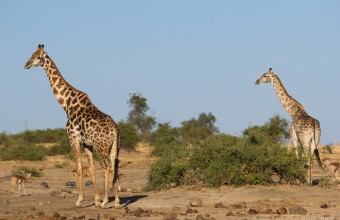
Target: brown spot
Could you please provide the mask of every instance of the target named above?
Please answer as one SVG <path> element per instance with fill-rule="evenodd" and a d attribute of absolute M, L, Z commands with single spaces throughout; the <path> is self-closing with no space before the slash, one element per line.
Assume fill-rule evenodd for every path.
<path fill-rule="evenodd" d="M 64 99 L 63 98 L 59 98 L 58 100 L 61 105 L 65 104 L 64 103 Z"/>
<path fill-rule="evenodd" d="M 59 93 L 57 89 L 55 88 L 53 88 L 53 91 L 55 95 L 58 95 Z"/>
<path fill-rule="evenodd" d="M 67 89 L 67 87 L 65 87 L 61 90 L 60 94 L 63 96 L 64 96 L 64 94 Z"/>
<path fill-rule="evenodd" d="M 57 81 L 59 79 L 57 78 L 59 77 L 52 77 L 52 81 L 54 85 Z"/>

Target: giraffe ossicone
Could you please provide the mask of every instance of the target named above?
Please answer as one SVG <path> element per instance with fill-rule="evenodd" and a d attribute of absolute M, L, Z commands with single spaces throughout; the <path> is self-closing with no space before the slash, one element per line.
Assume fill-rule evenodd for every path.
<path fill-rule="evenodd" d="M 39 44 L 38 47 L 26 64 L 25 69 L 32 67 L 42 66 L 47 74 L 53 92 L 56 98 L 66 113 L 68 118 L 66 127 L 72 149 L 75 156 L 77 167 L 77 172 L 79 195 L 76 206 L 81 208 L 81 204 L 84 199 L 83 192 L 83 180 L 80 145 L 83 145 L 88 158 L 89 168 L 89 172 L 92 177 L 93 186 L 95 195 L 95 206 L 104 207 L 108 202 L 108 193 L 109 183 L 114 187 L 115 193 L 115 207 L 119 207 L 119 200 L 118 191 L 120 187 L 118 169 L 118 158 L 120 146 L 120 132 L 114 120 L 108 115 L 100 111 L 91 101 L 88 95 L 81 91 L 76 89 L 67 82 L 63 77 L 55 64 L 45 51 L 43 44 Z M 103 200 L 100 204 L 100 197 L 97 188 L 93 157 L 94 150 L 98 154 L 104 177 L 104 193 Z"/>

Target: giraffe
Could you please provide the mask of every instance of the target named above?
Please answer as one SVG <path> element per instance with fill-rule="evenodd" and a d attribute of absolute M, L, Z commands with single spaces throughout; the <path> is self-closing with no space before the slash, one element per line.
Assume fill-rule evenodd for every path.
<path fill-rule="evenodd" d="M 290 136 L 297 155 L 298 157 L 298 147 L 300 143 L 303 147 L 303 151 L 308 163 L 306 166 L 309 170 L 308 176 L 308 180 L 311 181 L 311 177 L 313 156 L 315 153 L 319 165 L 323 168 L 319 153 L 317 149 L 318 144 L 320 139 L 321 131 L 320 124 L 318 120 L 308 115 L 302 104 L 301 104 L 296 100 L 289 95 L 283 85 L 280 79 L 276 73 L 272 72 L 272 68 L 268 68 L 270 69 L 265 73 L 256 81 L 256 85 L 263 83 L 271 83 L 283 107 L 287 112 L 291 116 L 292 120 L 290 131 Z"/>
<path fill-rule="evenodd" d="M 65 110 L 68 119 L 66 126 L 67 131 L 77 167 L 77 177 L 78 181 L 79 195 L 76 206 L 81 208 L 81 204 L 84 199 L 83 192 L 83 172 L 81 160 L 81 155 L 80 146 L 84 146 L 88 161 L 89 167 L 89 172 L 92 178 L 95 197 L 95 206 L 103 208 L 108 202 L 108 184 L 111 183 L 115 191 L 115 208 L 119 207 L 119 202 L 118 191 L 120 187 L 118 171 L 118 157 L 120 145 L 120 132 L 117 125 L 110 116 L 98 110 L 92 102 L 87 94 L 81 91 L 76 89 L 65 80 L 59 71 L 53 60 L 49 57 L 44 49 L 44 45 L 40 44 L 26 64 L 25 69 L 32 67 L 42 66 L 47 74 L 53 92 L 61 107 Z M 100 204 L 100 197 L 97 189 L 93 158 L 94 150 L 98 154 L 104 177 L 104 195 L 103 200 Z"/>

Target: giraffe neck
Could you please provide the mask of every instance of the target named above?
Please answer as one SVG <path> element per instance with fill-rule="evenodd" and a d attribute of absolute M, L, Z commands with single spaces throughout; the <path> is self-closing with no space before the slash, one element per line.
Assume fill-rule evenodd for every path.
<path fill-rule="evenodd" d="M 86 103 L 90 103 L 88 96 L 84 93 L 76 89 L 67 82 L 63 77 L 59 71 L 57 67 L 51 58 L 46 54 L 45 59 L 45 61 L 43 67 L 48 77 L 53 92 L 56 98 L 64 110 L 66 111 L 67 115 L 70 115 L 74 110 L 74 106 L 77 102 L 82 101 L 82 102 L 86 101 Z"/>
<path fill-rule="evenodd" d="M 305 111 L 303 105 L 289 95 L 283 85 L 281 81 L 277 75 L 276 74 L 272 80 L 272 84 L 279 99 L 283 107 L 292 118 L 293 118 L 299 115 L 300 114 L 305 113 Z"/>

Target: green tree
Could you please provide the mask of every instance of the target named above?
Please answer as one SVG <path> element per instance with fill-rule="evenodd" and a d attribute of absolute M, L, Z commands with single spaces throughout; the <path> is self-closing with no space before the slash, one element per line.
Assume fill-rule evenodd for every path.
<path fill-rule="evenodd" d="M 129 122 L 134 125 L 140 135 L 144 136 L 147 132 L 148 134 L 156 124 L 156 121 L 154 117 L 147 115 L 147 110 L 148 112 L 149 108 L 147 104 L 147 99 L 142 96 L 141 94 L 137 93 L 132 93 L 134 94 L 130 94 L 129 105 L 132 109 L 129 113 L 128 118 L 128 122 Z"/>
<path fill-rule="evenodd" d="M 208 137 L 215 133 L 218 133 L 219 131 L 217 127 L 213 124 L 216 122 L 216 117 L 211 113 L 205 114 L 207 113 L 200 113 L 199 117 L 197 119 L 193 118 L 187 121 L 183 121 L 182 124 L 181 132 L 183 139 L 184 142 L 188 144 L 195 144 L 206 139 Z"/>
<path fill-rule="evenodd" d="M 120 128 L 121 138 L 121 147 L 124 149 L 130 150 L 134 150 L 140 138 L 139 137 L 136 129 L 132 123 L 121 121 L 118 124 L 119 130 Z"/>
<path fill-rule="evenodd" d="M 286 119 L 282 118 L 278 115 L 274 115 L 274 116 L 270 118 L 268 123 L 267 121 L 263 126 L 253 126 L 246 129 L 243 132 L 244 137 L 248 138 L 248 141 L 253 144 L 281 145 L 286 144 L 290 135 L 289 128 L 289 123 Z"/>

